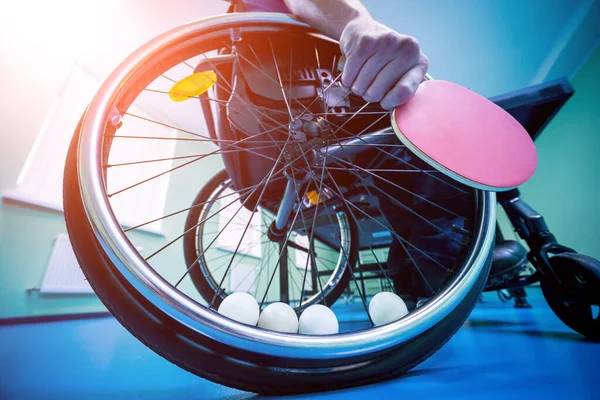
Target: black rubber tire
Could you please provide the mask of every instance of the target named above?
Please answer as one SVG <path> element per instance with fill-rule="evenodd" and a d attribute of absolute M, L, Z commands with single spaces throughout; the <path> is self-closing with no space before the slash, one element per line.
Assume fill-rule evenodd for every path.
<path fill-rule="evenodd" d="M 197 260 L 198 256 L 196 230 L 194 229 L 198 224 L 203 207 L 196 206 L 205 203 L 218 187 L 223 182 L 229 177 L 225 170 L 221 170 L 204 185 L 197 195 L 187 216 L 184 229 L 185 234 L 183 240 L 184 253 L 186 264 L 186 268 L 190 269 L 190 276 L 196 288 L 201 295 L 207 302 L 211 302 L 216 293 L 213 287 L 219 284 L 210 285 Z M 347 286 L 351 278 L 350 268 L 346 266 L 339 282 L 325 297 L 325 304 L 331 305 L 340 297 Z M 356 224 L 352 218 L 348 218 L 351 238 L 350 239 L 351 243 L 349 253 L 350 266 L 355 266 L 358 258 L 358 236 Z M 218 307 L 223 299 L 221 295 L 215 297 L 214 307 Z M 303 309 L 308 305 L 303 305 Z"/>
<path fill-rule="evenodd" d="M 137 292 L 115 267 L 100 245 L 87 219 L 80 194 L 76 151 L 79 139 L 79 126 L 68 151 L 64 178 L 64 208 L 67 227 L 76 256 L 86 277 L 96 293 L 116 319 L 142 342 L 161 356 L 184 369 L 215 382 L 243 390 L 267 394 L 290 394 L 334 390 L 378 382 L 400 375 L 431 356 L 448 341 L 464 322 L 476 304 L 488 274 L 491 261 L 491 252 L 479 277 L 463 301 L 443 320 L 411 341 L 385 351 L 365 356 L 332 360 L 303 360 L 265 357 L 248 350 L 232 349 L 172 319 Z"/>
<path fill-rule="evenodd" d="M 544 296 L 548 304 L 555 314 L 570 328 L 592 340 L 600 340 L 600 314 L 594 318 L 592 310 L 592 305 L 584 302 L 565 301 L 566 293 L 574 288 L 558 288 L 552 282 L 541 280 L 541 288 Z M 549 260 L 552 267 L 561 280 L 567 284 L 573 280 L 569 277 L 574 273 L 583 276 L 594 291 L 600 291 L 600 262 L 591 257 L 576 253 L 563 253 L 552 256 Z"/>

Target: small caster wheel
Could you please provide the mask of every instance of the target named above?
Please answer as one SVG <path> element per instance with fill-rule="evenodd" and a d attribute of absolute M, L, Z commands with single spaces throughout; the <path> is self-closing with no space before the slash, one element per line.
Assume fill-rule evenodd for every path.
<path fill-rule="evenodd" d="M 559 287 L 554 283 L 548 280 L 541 280 L 541 288 L 545 298 L 553 312 L 570 328 L 587 337 L 594 340 L 600 340 L 600 318 L 593 308 L 600 306 L 600 295 L 600 262 L 588 256 L 575 253 L 561 253 L 550 258 L 550 264 L 563 285 Z"/>
<path fill-rule="evenodd" d="M 497 294 L 500 300 L 504 303 L 505 303 L 512 299 L 512 295 L 510 293 L 507 289 L 502 289 L 497 291 Z"/>

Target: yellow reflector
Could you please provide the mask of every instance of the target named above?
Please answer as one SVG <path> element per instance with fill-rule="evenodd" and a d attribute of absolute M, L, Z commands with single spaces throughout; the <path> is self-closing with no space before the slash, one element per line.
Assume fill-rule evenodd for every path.
<path fill-rule="evenodd" d="M 170 99 L 177 102 L 186 100 L 190 98 L 199 96 L 208 90 L 212 85 L 216 83 L 217 79 L 215 72 L 211 70 L 193 74 L 181 80 L 174 85 L 169 92 Z"/>

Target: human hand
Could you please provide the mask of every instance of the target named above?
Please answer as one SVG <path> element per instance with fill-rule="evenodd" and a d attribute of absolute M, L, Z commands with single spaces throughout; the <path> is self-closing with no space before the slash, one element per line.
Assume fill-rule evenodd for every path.
<path fill-rule="evenodd" d="M 391 110 L 407 101 L 415 92 L 426 74 L 428 66 L 428 59 L 421 51 L 420 46 L 415 38 L 401 34 L 370 18 L 357 18 L 346 25 L 340 38 L 340 47 L 346 59 L 342 76 L 342 84 L 369 102 L 380 102 L 381 107 L 387 110 Z"/>

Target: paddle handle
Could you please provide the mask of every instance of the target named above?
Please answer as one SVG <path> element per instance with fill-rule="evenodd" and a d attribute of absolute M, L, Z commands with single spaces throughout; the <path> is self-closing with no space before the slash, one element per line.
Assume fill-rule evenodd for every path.
<path fill-rule="evenodd" d="M 343 55 L 341 55 L 338 61 L 337 66 L 337 70 L 340 72 L 342 72 L 344 68 L 346 61 L 346 57 Z M 425 74 L 423 81 L 427 81 L 432 80 L 434 79 L 428 74 Z"/>

